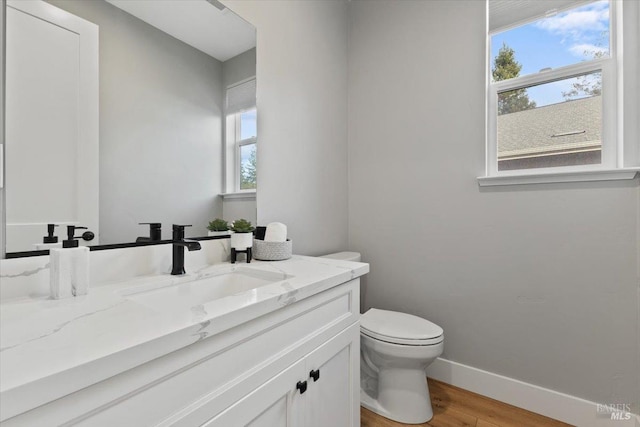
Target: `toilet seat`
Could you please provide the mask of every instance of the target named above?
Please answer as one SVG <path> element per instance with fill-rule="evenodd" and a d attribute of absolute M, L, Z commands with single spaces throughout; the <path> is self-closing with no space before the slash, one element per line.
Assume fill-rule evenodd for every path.
<path fill-rule="evenodd" d="M 443 329 L 437 325 L 425 319 L 415 316 L 409 314 L 377 309 L 372 308 L 361 316 L 361 333 L 371 338 L 394 344 L 418 346 L 433 345 L 443 342 Z"/>

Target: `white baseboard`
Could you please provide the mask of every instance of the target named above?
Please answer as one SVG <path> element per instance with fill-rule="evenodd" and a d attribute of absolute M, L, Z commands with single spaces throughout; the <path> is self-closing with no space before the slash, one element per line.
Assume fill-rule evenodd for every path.
<path fill-rule="evenodd" d="M 612 420 L 597 414 L 597 404 L 593 402 L 486 371 L 444 359 L 438 357 L 427 370 L 426 376 L 514 406 L 580 427 L 637 427 L 640 423 L 640 417 L 632 415 L 630 420 Z"/>

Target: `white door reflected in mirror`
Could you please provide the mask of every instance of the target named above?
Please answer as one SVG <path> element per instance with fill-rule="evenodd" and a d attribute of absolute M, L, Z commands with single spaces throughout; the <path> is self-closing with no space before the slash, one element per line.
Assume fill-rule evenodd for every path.
<path fill-rule="evenodd" d="M 7 6 L 6 83 L 6 152 L 7 156 L 6 179 L 6 246 L 9 251 L 27 251 L 39 249 L 35 244 L 42 243 L 48 223 L 81 225 L 89 228 L 95 235 L 99 235 L 98 198 L 98 27 L 94 24 L 58 9 L 44 2 L 28 2 L 10 1 Z"/>

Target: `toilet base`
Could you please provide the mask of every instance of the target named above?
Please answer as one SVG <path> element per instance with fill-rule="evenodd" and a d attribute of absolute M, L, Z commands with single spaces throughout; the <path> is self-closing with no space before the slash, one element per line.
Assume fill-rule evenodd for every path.
<path fill-rule="evenodd" d="M 412 387 L 412 392 L 408 394 L 403 393 L 403 398 L 399 399 L 397 387 L 387 396 L 378 396 L 379 399 L 373 398 L 363 387 L 360 392 L 361 406 L 375 413 L 391 420 L 407 424 L 422 424 L 432 419 L 433 413 L 426 377 L 412 370 L 407 370 L 409 371 L 400 373 L 396 371 L 393 375 L 393 381 L 404 379 L 414 383 L 419 378 L 424 378 L 424 386 L 419 385 Z M 387 408 L 380 403 L 380 400 L 387 402 L 391 407 Z M 384 382 L 384 378 L 377 378 L 381 380 Z M 375 390 L 369 390 L 370 393 Z"/>
<path fill-rule="evenodd" d="M 366 393 L 365 391 L 361 390 L 360 397 L 361 406 L 377 414 L 394 421 L 400 421 L 393 418 L 392 414 L 390 414 L 387 410 L 380 406 L 378 402 Z"/>

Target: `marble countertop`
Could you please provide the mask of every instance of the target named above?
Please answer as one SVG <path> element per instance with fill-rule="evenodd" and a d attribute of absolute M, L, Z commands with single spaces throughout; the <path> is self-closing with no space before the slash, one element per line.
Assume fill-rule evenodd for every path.
<path fill-rule="evenodd" d="M 258 317 L 368 273 L 368 264 L 312 257 L 295 256 L 289 260 L 276 262 L 222 263 L 205 267 L 184 276 L 157 275 L 116 282 L 89 289 L 88 295 L 60 300 L 26 298 L 6 301 L 0 305 L 0 396 L 6 409 L 14 405 L 18 414 L 26 403 L 36 406 L 60 397 Z M 248 268 L 280 274 L 283 279 L 267 285 L 185 309 L 178 307 L 174 310 L 159 310 L 138 303 L 126 297 L 128 290 L 159 284 L 165 286 L 198 280 L 219 274 L 222 270 Z M 14 415 L 4 413 L 3 418 Z"/>

